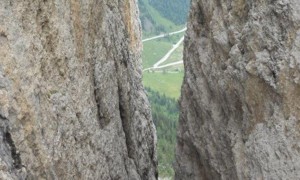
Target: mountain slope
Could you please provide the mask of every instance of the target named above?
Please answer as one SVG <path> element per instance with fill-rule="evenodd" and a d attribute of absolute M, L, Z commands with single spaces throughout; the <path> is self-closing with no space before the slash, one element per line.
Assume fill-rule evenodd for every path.
<path fill-rule="evenodd" d="M 171 21 L 177 25 L 181 25 L 186 23 L 187 14 L 189 9 L 189 0 L 149 0 L 149 4 L 157 10 L 162 16 Z"/>
<path fill-rule="evenodd" d="M 180 30 L 185 25 L 187 13 L 187 9 L 186 5 L 184 5 L 185 9 L 181 9 L 179 10 L 182 4 L 188 4 L 188 0 L 176 0 L 179 2 L 173 3 L 169 3 L 167 0 L 166 2 L 162 1 L 140 0 L 138 2 L 140 12 L 140 16 L 143 32 L 144 37 L 146 37 L 159 34 L 161 33 L 165 33 L 177 30 Z M 174 8 L 175 5 L 178 8 Z"/>

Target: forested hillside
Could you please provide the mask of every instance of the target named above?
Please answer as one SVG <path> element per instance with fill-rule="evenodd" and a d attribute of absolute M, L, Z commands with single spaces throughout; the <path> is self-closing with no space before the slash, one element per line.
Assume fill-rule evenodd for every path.
<path fill-rule="evenodd" d="M 188 10 L 189 6 L 189 0 L 138 0 L 138 3 L 140 11 L 140 17 L 144 36 L 149 36 L 157 34 L 164 33 L 181 29 L 185 24 Z"/>
<path fill-rule="evenodd" d="M 159 13 L 176 24 L 177 25 L 185 24 L 186 22 L 186 17 L 188 12 L 189 6 L 189 0 L 149 0 L 149 4 L 159 11 Z"/>
<path fill-rule="evenodd" d="M 151 104 L 152 112 L 153 119 L 157 129 L 158 144 L 157 148 L 158 152 L 158 159 L 159 163 L 158 168 L 160 177 L 169 177 L 174 176 L 174 172 L 172 166 L 174 160 L 174 156 L 176 140 L 176 132 L 178 121 L 179 113 L 177 100 L 173 98 L 169 98 L 165 95 L 153 90 L 149 88 L 146 88 L 147 94 Z"/>

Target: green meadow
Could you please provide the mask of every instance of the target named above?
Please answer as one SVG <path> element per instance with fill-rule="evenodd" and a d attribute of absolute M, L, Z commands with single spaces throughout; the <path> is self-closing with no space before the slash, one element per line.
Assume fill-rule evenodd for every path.
<path fill-rule="evenodd" d="M 143 77 L 143 82 L 145 87 L 149 87 L 154 90 L 160 92 L 158 93 L 164 94 L 168 97 L 178 99 L 180 96 L 180 92 L 184 74 L 184 72 L 158 72 L 144 72 Z"/>

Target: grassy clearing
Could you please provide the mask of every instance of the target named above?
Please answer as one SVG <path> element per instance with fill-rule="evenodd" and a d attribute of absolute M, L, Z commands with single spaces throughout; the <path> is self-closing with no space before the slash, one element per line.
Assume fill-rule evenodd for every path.
<path fill-rule="evenodd" d="M 152 40 L 154 41 L 150 41 L 144 42 L 143 47 L 144 45 L 142 56 L 143 64 L 143 69 L 151 67 L 167 53 L 172 47 L 172 43 L 162 40 Z"/>
<path fill-rule="evenodd" d="M 183 42 L 171 55 L 168 59 L 168 60 L 161 64 L 162 65 L 163 65 L 179 61 L 183 60 Z"/>
<path fill-rule="evenodd" d="M 184 73 L 182 72 L 175 73 L 161 72 L 144 72 L 143 76 L 143 80 L 144 86 L 149 87 L 154 90 L 166 95 L 167 96 L 169 97 L 178 99 L 180 96 L 181 85 L 183 80 Z"/>

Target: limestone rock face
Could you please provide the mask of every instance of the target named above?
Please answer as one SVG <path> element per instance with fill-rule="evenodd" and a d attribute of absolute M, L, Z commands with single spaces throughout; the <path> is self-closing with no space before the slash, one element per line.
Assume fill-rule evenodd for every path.
<path fill-rule="evenodd" d="M 0 0 L 0 179 L 97 179 L 101 180 L 118 179 L 156 179 L 156 144 L 155 129 L 151 119 L 151 114 L 141 81 L 141 64 L 140 60 L 141 42 L 140 24 L 138 20 L 137 2 L 132 0 L 17 0 Z"/>
<path fill-rule="evenodd" d="M 185 44 L 184 57 L 186 73 L 182 90 L 181 109 L 176 156 L 176 179 L 180 180 L 207 179 L 296 179 L 300 179 L 300 0 L 294 0 L 196 0 L 192 0 L 191 8 Z"/>

